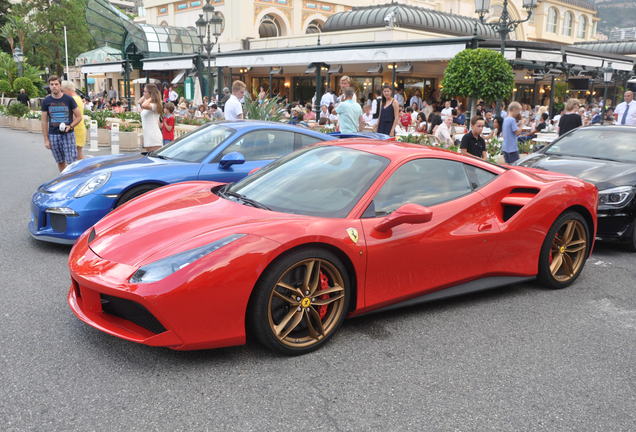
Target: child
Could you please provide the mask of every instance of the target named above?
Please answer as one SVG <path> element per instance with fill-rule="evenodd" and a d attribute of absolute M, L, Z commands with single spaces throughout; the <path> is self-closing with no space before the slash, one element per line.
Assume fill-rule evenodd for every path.
<path fill-rule="evenodd" d="M 174 109 L 175 111 L 175 106 L 172 102 L 164 103 L 164 114 L 162 118 L 162 122 L 161 127 L 163 139 L 164 146 L 174 140 L 174 131 L 175 119 L 173 115 Z"/>

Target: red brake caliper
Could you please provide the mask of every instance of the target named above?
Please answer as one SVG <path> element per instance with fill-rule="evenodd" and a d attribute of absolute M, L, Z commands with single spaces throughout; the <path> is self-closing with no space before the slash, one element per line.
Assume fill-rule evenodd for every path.
<path fill-rule="evenodd" d="M 325 290 L 329 289 L 329 285 L 327 276 L 322 272 L 320 274 L 320 288 L 321 290 Z M 321 319 L 322 319 L 326 316 L 328 307 L 327 305 L 323 305 L 318 307 L 318 312 Z M 320 297 L 321 300 L 325 300 L 329 298 L 329 294 L 325 294 Z"/>

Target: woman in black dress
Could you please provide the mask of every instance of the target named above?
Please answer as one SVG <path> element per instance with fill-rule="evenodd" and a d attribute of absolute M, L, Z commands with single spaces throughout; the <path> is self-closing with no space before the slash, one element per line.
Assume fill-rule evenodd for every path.
<path fill-rule="evenodd" d="M 559 136 L 563 135 L 571 130 L 576 128 L 582 126 L 582 121 L 581 117 L 578 112 L 580 104 L 578 100 L 570 97 L 566 103 L 565 108 L 565 114 L 562 115 L 559 121 Z"/>
<path fill-rule="evenodd" d="M 382 92 L 382 104 L 378 121 L 377 132 L 388 135 L 392 137 L 395 136 L 395 127 L 397 126 L 399 118 L 399 104 L 393 97 L 393 89 L 389 86 L 384 86 Z"/>

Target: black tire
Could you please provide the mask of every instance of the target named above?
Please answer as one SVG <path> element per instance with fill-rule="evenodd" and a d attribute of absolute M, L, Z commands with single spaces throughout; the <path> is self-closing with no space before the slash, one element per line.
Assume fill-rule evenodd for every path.
<path fill-rule="evenodd" d="M 342 324 L 349 310 L 350 289 L 350 279 L 345 267 L 336 255 L 326 250 L 318 248 L 304 248 L 284 255 L 272 263 L 261 276 L 254 289 L 248 310 L 247 320 L 250 336 L 254 336 L 263 345 L 276 352 L 291 356 L 305 354 L 320 348 L 333 336 Z M 305 287 L 315 285 L 315 290 L 301 296 Z M 328 289 L 335 292 L 321 295 L 320 292 Z M 281 301 L 280 293 L 287 298 Z M 309 270 L 309 278 L 304 277 Z M 285 288 L 281 283 L 290 288 Z M 307 286 L 303 280 L 308 282 Z"/>
<path fill-rule="evenodd" d="M 572 284 L 578 277 L 584 266 L 586 260 L 589 256 L 591 241 L 589 225 L 583 216 L 575 211 L 567 211 L 557 218 L 547 234 L 542 246 L 539 261 L 538 280 L 545 286 L 552 289 L 562 289 Z M 568 233 L 567 226 L 572 226 L 574 231 L 571 241 L 564 238 Z M 567 240 L 571 246 L 564 244 Z M 550 269 L 553 265 L 556 270 Z M 572 250 L 577 252 L 568 252 Z M 577 236 L 578 240 L 573 237 Z"/>
<path fill-rule="evenodd" d="M 626 243 L 626 247 L 627 251 L 632 252 L 636 252 L 636 217 L 632 223 L 632 232 L 630 240 Z"/>
<path fill-rule="evenodd" d="M 133 199 L 145 193 L 160 187 L 160 185 L 152 184 L 144 184 L 146 185 L 141 185 L 134 187 L 123 194 L 120 197 L 116 203 L 115 208 L 116 208 Z"/>

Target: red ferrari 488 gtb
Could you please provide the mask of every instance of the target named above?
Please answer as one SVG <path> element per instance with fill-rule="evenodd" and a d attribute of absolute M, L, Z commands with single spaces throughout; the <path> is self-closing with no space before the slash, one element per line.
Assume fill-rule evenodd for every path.
<path fill-rule="evenodd" d="M 313 146 L 289 155 L 234 184 L 188 182 L 165 186 L 131 201 L 107 215 L 78 239 L 69 257 L 72 284 L 68 296 L 70 307 L 81 320 L 100 330 L 131 341 L 180 350 L 210 348 L 242 344 L 249 334 L 270 348 L 286 354 L 302 354 L 321 347 L 338 329 L 347 316 L 536 278 L 550 288 L 565 288 L 578 277 L 592 248 L 596 227 L 597 190 L 594 186 L 571 176 L 519 167 L 503 167 L 447 151 L 398 142 L 351 140 Z"/>

